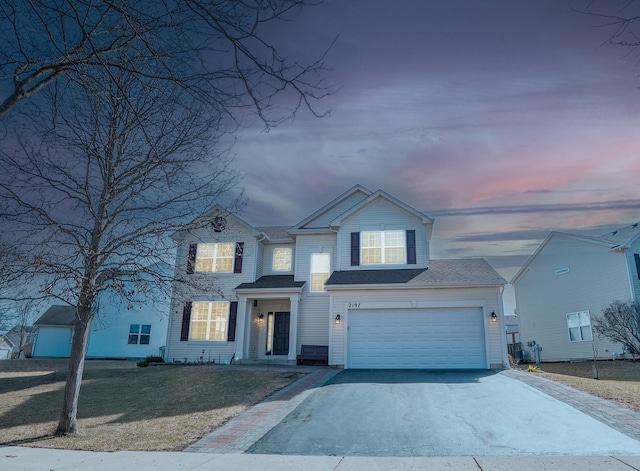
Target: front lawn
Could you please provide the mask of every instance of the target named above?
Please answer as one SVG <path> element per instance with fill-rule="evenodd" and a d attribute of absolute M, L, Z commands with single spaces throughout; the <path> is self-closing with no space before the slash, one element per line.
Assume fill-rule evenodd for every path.
<path fill-rule="evenodd" d="M 542 363 L 539 367 L 542 373 L 533 373 L 568 385 L 596 396 L 618 403 L 627 408 L 640 412 L 640 361 L 623 361 L 597 361 L 599 379 L 593 379 L 593 362 Z"/>
<path fill-rule="evenodd" d="M 74 436 L 58 437 L 52 435 L 59 417 L 67 368 L 67 360 L 48 360 L 26 359 L 0 361 L 0 444 L 103 451 L 120 450 L 181 450 L 243 411 L 304 375 L 300 372 L 218 365 L 163 365 L 138 368 L 133 361 L 86 361 L 78 411 L 80 433 Z"/>

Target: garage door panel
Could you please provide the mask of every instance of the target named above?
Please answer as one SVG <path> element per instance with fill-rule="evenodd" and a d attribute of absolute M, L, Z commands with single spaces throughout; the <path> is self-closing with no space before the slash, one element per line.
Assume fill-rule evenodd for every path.
<path fill-rule="evenodd" d="M 427 369 L 468 368 L 486 368 L 486 355 L 482 309 L 476 308 L 450 309 L 417 309 L 354 311 L 349 313 L 348 326 L 348 368 L 423 368 Z"/>

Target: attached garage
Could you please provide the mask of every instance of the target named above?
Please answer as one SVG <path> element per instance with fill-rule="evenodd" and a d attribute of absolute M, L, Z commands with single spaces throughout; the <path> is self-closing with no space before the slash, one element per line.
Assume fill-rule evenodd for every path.
<path fill-rule="evenodd" d="M 357 310 L 350 311 L 348 318 L 347 349 L 347 368 L 430 369 L 487 369 L 487 359 L 483 315 L 482 308 L 424 308 L 422 309 L 391 309 Z"/>

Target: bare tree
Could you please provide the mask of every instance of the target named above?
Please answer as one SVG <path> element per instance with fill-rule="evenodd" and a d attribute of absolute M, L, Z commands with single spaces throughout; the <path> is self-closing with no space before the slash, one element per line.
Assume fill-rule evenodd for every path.
<path fill-rule="evenodd" d="M 261 32 L 265 24 L 291 19 L 302 7 L 318 3 L 313 0 L 253 0 L 249 2 L 221 0 L 133 0 L 111 1 L 76 0 L 0 0 L 0 119 L 23 101 L 31 98 L 58 81 L 71 81 L 97 70 L 123 69 L 134 75 L 170 82 L 233 117 L 232 110 L 250 106 L 268 127 L 295 112 L 302 105 L 316 114 L 312 106 L 315 101 L 331 91 L 323 86 L 320 73 L 324 70 L 324 52 L 307 66 L 283 57 Z M 292 101 L 289 110 L 285 114 L 275 111 L 273 97 L 284 92 Z M 144 64 L 122 62 L 118 59 L 123 51 L 144 58 Z M 105 79 L 114 80 L 108 73 Z"/>
<path fill-rule="evenodd" d="M 225 203 L 230 212 L 238 208 L 242 199 L 236 190 L 239 177 L 225 151 L 214 151 L 223 136 L 234 134 L 238 113 L 249 107 L 270 127 L 285 115 L 273 115 L 273 98 L 282 92 L 291 105 L 289 115 L 327 92 L 320 85 L 321 60 L 306 67 L 287 63 L 257 32 L 263 23 L 280 19 L 305 1 L 267 0 L 244 2 L 201 0 L 96 2 L 87 0 L 57 0 L 18 2 L 0 0 L 0 31 L 4 38 L 0 61 L 1 78 L 12 78 L 13 90 L 0 107 L 0 115 L 19 110 L 12 121 L 5 121 L 4 145 L 0 150 L 0 222 L 0 266 L 3 291 L 11 300 L 57 299 L 77 307 L 68 377 L 57 433 L 77 433 L 77 406 L 90 324 L 96 315 L 99 295 L 110 290 L 134 304 L 140 291 L 165 287 L 167 293 L 171 283 L 188 281 L 173 279 L 169 264 L 175 248 L 167 234 L 181 228 L 216 203 Z M 10 288 L 29 286 L 28 294 L 18 294 Z"/>
<path fill-rule="evenodd" d="M 640 1 L 636 0 L 618 0 L 614 2 L 607 0 L 591 0 L 587 1 L 576 1 L 572 2 L 572 9 L 577 12 L 591 16 L 597 19 L 596 26 L 607 31 L 608 37 L 607 44 L 626 47 L 629 54 L 635 53 L 640 45 Z"/>
<path fill-rule="evenodd" d="M 616 300 L 604 309 L 602 316 L 597 317 L 594 322 L 594 329 L 600 336 L 619 343 L 628 348 L 634 355 L 640 352 L 640 302 L 624 302 Z"/>

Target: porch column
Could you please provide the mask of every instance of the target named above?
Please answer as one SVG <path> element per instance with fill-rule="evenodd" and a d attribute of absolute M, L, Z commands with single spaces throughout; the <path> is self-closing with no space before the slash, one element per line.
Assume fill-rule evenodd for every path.
<path fill-rule="evenodd" d="M 241 295 L 238 298 L 238 308 L 236 320 L 235 356 L 236 361 L 248 358 L 248 346 L 245 345 L 245 338 L 249 338 L 246 335 L 247 324 L 246 320 L 247 314 L 248 297 Z"/>
<path fill-rule="evenodd" d="M 297 341 L 298 325 L 299 299 L 299 295 L 290 296 L 290 322 L 289 343 L 289 347 L 288 360 L 296 361 L 297 357 Z"/>

